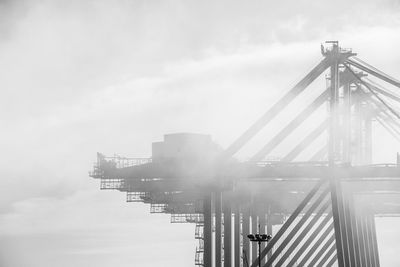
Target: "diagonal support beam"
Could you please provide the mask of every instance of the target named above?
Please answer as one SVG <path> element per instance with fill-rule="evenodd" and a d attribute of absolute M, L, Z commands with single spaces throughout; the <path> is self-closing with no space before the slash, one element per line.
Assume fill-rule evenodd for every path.
<path fill-rule="evenodd" d="M 298 236 L 276 264 L 275 266 L 278 267 L 282 266 L 287 259 L 288 261 L 290 254 L 292 254 L 295 250 L 302 240 L 303 241 L 307 234 L 309 234 L 312 229 L 316 224 L 323 214 L 328 208 L 330 203 L 326 202 L 317 212 L 314 216 L 305 227 L 301 233 Z M 320 224 L 324 226 L 329 220 L 331 218 L 332 214 L 330 211 L 328 214 Z"/>
<path fill-rule="evenodd" d="M 293 257 L 287 266 L 294 266 L 296 262 L 300 259 L 303 254 L 315 239 L 317 236 L 323 229 L 326 225 L 332 218 L 332 214 L 330 212 L 330 217 L 329 215 L 325 217 L 325 218 L 315 230 L 314 230 L 306 241 Z M 314 245 L 309 251 L 303 258 L 304 259 L 309 259 L 316 250 L 317 249 L 316 244 L 318 247 L 329 234 L 333 229 L 333 222 L 331 221 L 327 228 L 321 235 L 314 243 Z"/>
<path fill-rule="evenodd" d="M 329 237 L 325 244 L 320 248 L 320 251 L 325 251 L 335 240 L 335 238 L 333 234 L 330 234 L 333 229 L 333 225 L 332 223 L 332 227 L 328 228 L 320 237 L 314 244 L 312 248 L 309 251 L 298 264 L 298 266 L 306 266 L 306 264 L 306 262 L 310 260 L 314 253 L 315 254 L 317 251 L 317 250 L 329 234 Z M 307 266 L 311 266 L 312 265 L 307 265 Z"/>
<path fill-rule="evenodd" d="M 267 155 L 277 146 L 289 135 L 298 127 L 314 112 L 327 100 L 329 94 L 329 90 L 326 90 L 321 94 L 305 109 L 299 114 L 271 140 L 257 153 L 251 158 L 251 161 L 259 161 L 263 159 Z"/>
<path fill-rule="evenodd" d="M 328 147 L 326 146 L 324 146 L 319 150 L 311 157 L 310 161 L 320 161 L 324 159 L 328 152 Z"/>
<path fill-rule="evenodd" d="M 324 121 L 306 137 L 290 152 L 281 160 L 283 161 L 291 161 L 295 158 L 306 148 L 328 128 L 329 124 L 329 119 L 327 119 Z M 323 147 L 318 151 L 311 157 L 310 161 L 319 161 L 323 159 L 326 155 L 328 151 L 327 147 Z"/>
<path fill-rule="evenodd" d="M 329 267 L 334 265 L 337 260 L 337 255 L 335 254 L 332 258 L 327 264 L 326 266 Z"/>
<path fill-rule="evenodd" d="M 318 264 L 317 266 L 320 267 L 326 266 L 325 264 L 332 255 L 334 255 L 335 251 L 335 246 L 332 246 L 331 248 L 324 256 Z"/>
<path fill-rule="evenodd" d="M 329 120 L 327 119 L 324 121 L 315 129 L 309 134 L 293 149 L 281 160 L 284 161 L 291 161 L 293 160 L 317 138 L 325 131 L 327 130 L 329 124 Z"/>
<path fill-rule="evenodd" d="M 223 158 L 227 158 L 232 156 L 236 153 L 252 138 L 266 125 L 290 103 L 302 92 L 320 75 L 328 68 L 330 64 L 330 60 L 327 58 L 325 58 L 315 67 L 299 82 L 275 104 L 260 118 L 252 125 L 234 142 L 225 150 L 223 154 Z"/>
<path fill-rule="evenodd" d="M 329 189 L 325 189 L 321 194 L 314 202 L 309 209 L 303 216 L 300 220 L 293 228 L 288 234 L 287 236 L 282 242 L 264 266 L 271 266 L 274 261 L 293 238 L 295 235 L 310 217 L 312 214 L 321 203 L 328 195 L 329 191 Z M 325 201 L 321 209 L 326 210 L 328 207 L 330 203 L 327 201 Z M 253 266 L 257 266 L 253 263 L 252 267 Z"/>
<path fill-rule="evenodd" d="M 309 266 L 316 266 L 317 263 L 321 258 L 324 255 L 325 251 L 327 254 L 330 254 L 334 252 L 336 248 L 334 238 L 330 238 L 324 245 L 317 253 L 308 265 Z M 304 265 L 300 265 L 298 266 L 302 266 Z"/>
<path fill-rule="evenodd" d="M 308 194 L 295 210 L 282 226 L 273 238 L 268 243 L 261 253 L 260 258 L 264 258 L 273 247 L 280 238 L 290 226 L 297 217 L 309 202 L 315 195 L 321 187 L 322 185 L 326 183 L 326 181 L 324 180 L 320 180 Z M 258 262 L 258 258 L 257 258 L 252 261 L 254 262 Z M 254 267 L 253 264 L 252 267 Z"/>

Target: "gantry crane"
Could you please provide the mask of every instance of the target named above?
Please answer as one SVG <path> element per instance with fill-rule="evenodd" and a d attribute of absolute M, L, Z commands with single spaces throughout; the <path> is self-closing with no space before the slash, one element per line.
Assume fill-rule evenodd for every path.
<path fill-rule="evenodd" d="M 245 266 L 247 260 L 252 267 L 256 267 L 260 256 L 263 266 L 329 266 L 336 265 L 343 267 L 380 266 L 375 223 L 375 216 L 398 216 L 400 212 L 400 161 L 398 155 L 394 163 L 372 164 L 372 128 L 380 126 L 389 132 L 395 140 L 400 141 L 400 118 L 398 110 L 400 101 L 397 91 L 400 87 L 400 82 L 356 57 L 351 49 L 342 49 L 337 41 L 328 41 L 321 49 L 323 59 L 312 70 L 225 150 L 220 149 L 208 135 L 184 133 L 165 135 L 162 142 L 153 143 L 152 157 L 140 159 L 115 156 L 107 157 L 99 153 L 91 177 L 100 179 L 102 189 L 115 189 L 127 193 L 127 201 L 150 203 L 150 212 L 171 214 L 171 223 L 196 223 L 195 237 L 200 241 L 196 251 L 195 264 L 205 266 Z M 313 82 L 327 71 L 327 86 L 314 101 L 302 110 L 272 138 L 248 161 L 242 162 L 235 159 L 235 154 L 240 150 Z M 279 160 L 269 161 L 264 160 L 275 148 L 281 144 L 314 113 L 325 107 L 327 116 L 294 145 L 290 151 Z M 256 247 L 245 237 L 251 232 L 256 232 L 259 226 L 273 237 L 258 256 Z M 317 149 L 308 161 L 296 161 L 306 148 L 312 147 L 315 140 L 325 134 L 327 138 L 325 145 Z"/>

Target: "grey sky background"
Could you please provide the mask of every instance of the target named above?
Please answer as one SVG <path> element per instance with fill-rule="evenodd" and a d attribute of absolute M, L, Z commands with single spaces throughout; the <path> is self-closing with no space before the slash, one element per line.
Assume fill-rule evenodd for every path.
<path fill-rule="evenodd" d="M 0 0 L 0 146 L 2 151 L 0 169 L 0 266 L 99 266 L 192 266 L 194 261 L 194 225 L 170 225 L 168 215 L 149 215 L 149 207 L 141 204 L 125 203 L 124 193 L 100 191 L 98 183 L 87 176 L 97 152 L 142 157 L 150 156 L 151 142 L 161 140 L 163 133 L 184 132 L 210 133 L 216 142 L 225 148 L 279 97 L 320 61 L 319 44 L 326 40 L 340 40 L 343 47 L 351 47 L 366 61 L 396 77 L 400 78 L 400 0 L 364 1 L 178 1 L 61 1 L 40 0 L 11 1 Z M 398 221 L 394 219 L 378 219 L 382 266 L 399 266 Z M 377 161 L 382 161 L 384 154 L 394 155 L 399 144 L 393 143 L 375 149 Z M 292 112 L 309 100 L 307 96 L 293 104 Z M 253 151 L 251 147 L 238 156 L 246 159 Z M 148 240 L 150 236 L 159 236 L 155 242 Z M 310 95 L 318 93 L 316 88 Z"/>

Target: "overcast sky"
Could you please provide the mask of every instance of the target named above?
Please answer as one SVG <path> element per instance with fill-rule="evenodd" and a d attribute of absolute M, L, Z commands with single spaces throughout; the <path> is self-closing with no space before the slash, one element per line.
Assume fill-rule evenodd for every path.
<path fill-rule="evenodd" d="M 87 176 L 98 151 L 111 155 L 117 153 L 128 156 L 150 157 L 151 142 L 161 140 L 163 134 L 175 132 L 195 132 L 211 134 L 216 142 L 225 148 L 279 97 L 321 60 L 319 44 L 327 40 L 340 40 L 343 47 L 351 47 L 363 59 L 396 77 L 400 77 L 400 0 L 274 1 L 192 1 L 188 0 L 154 1 L 110 1 L 0 0 L 0 146 L 1 150 L 0 179 L 0 265 L 13 267 L 94 266 L 192 266 L 194 261 L 195 243 L 193 225 L 171 225 L 168 215 L 150 215 L 148 205 L 125 203 L 125 194 L 99 190 L 98 183 Z M 383 266 L 400 266 L 398 241 L 400 233 L 390 226 L 399 221 L 379 219 L 378 231 Z M 147 239 L 149 235 L 161 237 L 155 242 Z"/>

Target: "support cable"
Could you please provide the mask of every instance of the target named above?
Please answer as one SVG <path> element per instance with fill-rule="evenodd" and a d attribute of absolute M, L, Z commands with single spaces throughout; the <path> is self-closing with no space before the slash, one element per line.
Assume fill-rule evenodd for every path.
<path fill-rule="evenodd" d="M 387 130 L 398 140 L 399 140 L 400 132 L 399 130 L 395 128 L 395 126 L 400 127 L 400 123 L 393 118 L 383 107 L 384 106 L 375 99 L 372 98 L 368 100 L 376 107 L 375 110 L 377 113 L 375 117 L 380 124 Z M 387 116 L 387 118 L 384 117 L 378 113 L 379 111 Z M 395 136 L 394 132 L 395 134 L 396 132 L 397 136 Z M 364 94 L 366 93 L 362 91 Z M 387 125 L 385 124 L 383 123 L 387 123 Z M 391 127 L 390 128 L 390 129 L 387 128 Z"/>
<path fill-rule="evenodd" d="M 376 108 L 373 110 L 378 113 L 382 113 L 387 116 L 387 119 L 384 120 L 386 120 L 388 119 L 394 124 L 399 127 L 400 127 L 400 122 L 398 122 L 389 114 L 387 110 L 384 109 L 384 106 L 375 99 L 371 98 L 370 100 L 369 98 L 370 103 L 374 105 Z M 382 119 L 384 119 L 383 116 Z"/>
<path fill-rule="evenodd" d="M 389 126 L 385 124 L 383 120 L 378 116 L 375 117 L 375 118 L 378 122 L 382 126 L 399 142 L 400 142 L 400 139 L 393 130 L 394 129 L 389 128 Z"/>
<path fill-rule="evenodd" d="M 392 77 L 380 70 L 371 65 L 357 57 L 353 57 L 352 59 L 365 66 L 366 67 L 367 67 L 375 72 L 380 74 L 381 75 L 398 83 L 400 83 L 398 80 Z"/>
<path fill-rule="evenodd" d="M 396 95 L 391 92 L 388 92 L 388 90 L 384 88 L 370 79 L 366 78 L 364 78 L 365 82 L 373 89 L 379 93 L 398 102 L 400 102 L 400 97 Z"/>
<path fill-rule="evenodd" d="M 397 122 L 390 116 L 386 112 L 382 111 L 383 114 L 378 114 L 374 117 L 378 119 L 379 118 L 382 122 L 387 123 L 387 126 L 391 128 L 395 134 L 396 133 L 400 138 L 400 131 L 395 127 L 400 127 L 400 124 Z M 382 115 L 386 115 L 386 117 L 384 116 Z M 379 108 L 378 110 L 380 111 Z"/>
<path fill-rule="evenodd" d="M 400 132 L 399 127 L 400 129 L 400 123 L 396 121 L 390 116 L 387 114 L 383 112 L 383 114 L 379 115 L 382 120 L 387 123 L 387 125 L 391 127 L 396 133 L 399 137 L 400 136 Z M 385 115 L 387 116 L 382 116 Z"/>
<path fill-rule="evenodd" d="M 375 105 L 377 109 L 374 110 L 377 112 L 383 113 L 387 118 L 385 119 L 390 120 L 391 124 L 392 123 L 399 127 L 400 127 L 400 121 L 396 120 L 396 118 L 394 118 L 391 112 L 384 106 L 375 99 L 373 98 L 371 98 L 371 103 Z M 399 114 L 399 113 L 397 110 L 393 109 L 394 110 Z"/>
<path fill-rule="evenodd" d="M 375 105 L 377 107 L 376 111 L 379 111 L 385 114 L 390 121 L 392 123 L 398 127 L 400 127 L 400 122 L 396 121 L 383 107 L 387 108 L 384 106 L 375 99 L 373 98 L 366 98 L 371 101 L 371 103 Z M 362 90 L 360 91 L 367 95 L 367 93 Z M 380 89 L 373 87 L 372 88 L 376 89 L 380 90 Z M 386 121 L 386 119 L 382 117 L 382 119 Z M 394 109 L 392 110 L 394 110 L 398 113 L 399 112 Z M 400 101 L 400 98 L 399 99 Z"/>
<path fill-rule="evenodd" d="M 386 75 L 383 75 L 380 73 L 369 68 L 370 67 L 365 66 L 362 64 L 351 59 L 348 59 L 344 62 L 351 65 L 368 73 L 395 86 L 400 88 L 400 82 L 392 78 L 385 74 Z"/>
<path fill-rule="evenodd" d="M 381 98 L 379 96 L 375 91 L 370 88 L 368 84 L 367 84 L 351 70 L 351 68 L 345 64 L 344 66 L 350 71 L 349 72 L 353 74 L 354 77 L 361 82 L 361 84 L 365 86 L 380 102 L 388 108 L 393 115 L 394 115 L 399 119 L 400 119 L 400 115 L 394 110 Z"/>
<path fill-rule="evenodd" d="M 376 110 L 377 114 L 375 117 L 378 122 L 397 140 L 399 141 L 400 133 L 399 129 L 395 128 L 397 127 L 395 126 L 400 127 L 400 123 L 393 118 L 383 107 L 378 101 L 372 98 L 368 100 L 370 100 L 372 104 L 376 107 L 375 112 Z M 377 112 L 381 112 L 387 116 L 386 118 Z M 395 133 L 396 134 L 398 135 L 396 137 Z"/>

